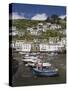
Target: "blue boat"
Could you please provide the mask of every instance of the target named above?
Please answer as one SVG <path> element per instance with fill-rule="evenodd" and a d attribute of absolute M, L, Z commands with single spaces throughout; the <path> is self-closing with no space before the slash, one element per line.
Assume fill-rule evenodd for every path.
<path fill-rule="evenodd" d="M 58 69 L 54 68 L 52 68 L 48 67 L 50 68 L 45 68 L 41 69 L 35 68 L 32 69 L 33 75 L 38 76 L 54 76 L 58 75 Z"/>

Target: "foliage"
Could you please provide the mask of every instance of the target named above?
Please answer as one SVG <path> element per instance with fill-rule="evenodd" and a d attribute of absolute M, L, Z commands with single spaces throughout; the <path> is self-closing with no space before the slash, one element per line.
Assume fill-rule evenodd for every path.
<path fill-rule="evenodd" d="M 48 30 L 45 32 L 41 32 L 41 35 L 37 36 L 31 35 L 28 31 L 27 33 L 27 29 L 26 31 L 27 27 L 35 27 L 39 24 L 37 23 L 43 22 L 41 23 L 46 24 L 48 22 L 55 23 L 61 25 L 62 29 L 60 30 L 64 29 L 66 29 L 66 18 L 63 19 L 65 20 L 61 20 L 58 16 L 59 15 L 53 15 L 50 17 L 48 17 L 46 21 L 41 21 L 31 20 L 21 19 L 23 20 L 20 19 L 16 20 L 12 20 L 12 26 L 16 26 L 17 30 L 21 32 L 22 32 L 26 33 L 22 36 L 16 36 L 12 38 L 17 39 L 23 39 L 27 40 L 40 39 L 47 39 L 48 41 L 49 37 L 59 37 L 59 38 L 63 37 L 63 34 L 59 32 L 59 30 Z"/>

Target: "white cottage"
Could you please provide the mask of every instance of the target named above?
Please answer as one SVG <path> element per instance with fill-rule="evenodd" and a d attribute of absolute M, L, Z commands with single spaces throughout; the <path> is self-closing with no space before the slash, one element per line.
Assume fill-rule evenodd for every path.
<path fill-rule="evenodd" d="M 44 51 L 48 52 L 51 51 L 49 52 L 53 51 L 53 52 L 61 50 L 62 46 L 59 44 L 48 44 L 42 43 L 38 46 L 40 47 L 40 51 Z"/>
<path fill-rule="evenodd" d="M 14 49 L 15 47 L 15 41 L 11 41 L 10 44 L 10 46 L 9 47 Z"/>
<path fill-rule="evenodd" d="M 61 29 L 61 26 L 57 24 L 51 24 L 50 29 L 53 30 L 57 29 Z"/>
<path fill-rule="evenodd" d="M 31 50 L 31 42 L 25 42 L 22 40 L 17 40 L 15 43 L 15 47 L 17 51 L 28 52 L 32 51 Z"/>
<path fill-rule="evenodd" d="M 38 32 L 36 27 L 31 27 L 33 28 L 28 27 L 27 29 L 28 33 L 29 31 L 31 35 L 38 35 Z"/>
<path fill-rule="evenodd" d="M 62 37 L 64 38 L 61 38 L 61 43 L 62 45 L 66 45 L 66 37 Z"/>
<path fill-rule="evenodd" d="M 31 35 L 38 35 L 38 33 L 37 28 L 33 28 L 33 29 L 34 30 L 30 31 Z"/>
<path fill-rule="evenodd" d="M 42 23 L 38 23 L 37 28 L 38 31 L 41 31 L 46 32 L 47 28 L 48 30 L 48 25 L 47 24 L 45 25 Z"/>
<path fill-rule="evenodd" d="M 16 31 L 16 26 L 13 26 L 9 28 L 9 35 L 16 36 L 18 33 L 17 29 Z"/>

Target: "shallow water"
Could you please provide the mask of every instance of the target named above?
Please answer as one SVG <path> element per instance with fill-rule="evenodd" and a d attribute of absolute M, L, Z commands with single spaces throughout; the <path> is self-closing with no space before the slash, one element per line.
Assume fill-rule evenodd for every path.
<path fill-rule="evenodd" d="M 13 57 L 19 62 L 19 66 L 16 72 L 13 76 L 13 78 L 12 82 L 13 86 L 17 86 L 32 85 L 39 85 L 54 84 L 59 84 L 67 82 L 66 81 L 66 54 L 59 54 L 51 56 L 50 55 L 46 55 L 46 53 L 40 53 L 40 56 L 44 57 L 42 58 L 43 62 L 49 62 L 59 69 L 59 76 L 49 77 L 39 77 L 33 76 L 31 69 L 32 68 L 27 67 L 26 68 L 24 64 L 21 60 L 23 56 L 24 57 L 23 55 L 19 55 L 17 52 L 15 55 L 15 52 Z"/>

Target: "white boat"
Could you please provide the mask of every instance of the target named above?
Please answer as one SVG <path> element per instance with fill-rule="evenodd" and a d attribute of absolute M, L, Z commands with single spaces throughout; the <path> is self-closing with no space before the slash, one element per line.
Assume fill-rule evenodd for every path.
<path fill-rule="evenodd" d="M 48 56 L 51 56 L 58 55 L 58 53 L 50 52 L 52 53 L 47 53 Z"/>
<path fill-rule="evenodd" d="M 29 57 L 29 54 L 25 54 L 25 57 Z"/>
<path fill-rule="evenodd" d="M 29 55 L 31 55 L 35 56 L 41 54 L 39 53 L 32 53 Z"/>
<path fill-rule="evenodd" d="M 33 62 L 34 63 L 38 61 L 30 58 L 31 59 L 26 58 L 28 59 L 22 59 L 22 61 L 28 63 L 29 62 Z"/>
<path fill-rule="evenodd" d="M 43 67 L 50 67 L 51 65 L 48 61 L 47 63 L 43 63 Z"/>
<path fill-rule="evenodd" d="M 48 56 L 54 56 L 56 54 L 52 52 L 53 53 L 47 53 Z"/>
<path fill-rule="evenodd" d="M 19 54 L 24 55 L 26 53 L 22 52 L 19 52 Z"/>
<path fill-rule="evenodd" d="M 35 65 L 36 62 L 33 62 L 25 64 L 25 66 L 34 67 L 36 67 L 36 63 Z M 50 67 L 52 65 L 48 62 L 46 63 L 42 63 L 43 67 Z"/>
<path fill-rule="evenodd" d="M 29 66 L 30 67 L 35 67 L 35 63 L 28 63 L 24 65 L 27 67 Z"/>
<path fill-rule="evenodd" d="M 24 59 L 37 59 L 39 57 L 31 56 L 28 56 L 24 57 Z"/>

